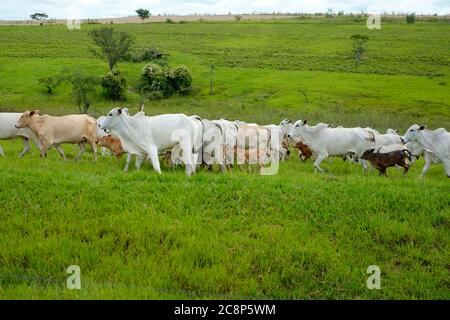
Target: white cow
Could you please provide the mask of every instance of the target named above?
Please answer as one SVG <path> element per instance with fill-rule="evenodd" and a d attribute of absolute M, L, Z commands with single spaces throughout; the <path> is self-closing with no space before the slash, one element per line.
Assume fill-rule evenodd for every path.
<path fill-rule="evenodd" d="M 386 131 L 386 134 L 392 134 L 399 135 L 399 130 L 397 129 L 388 128 Z"/>
<path fill-rule="evenodd" d="M 306 120 L 299 120 L 294 125 L 289 135 L 290 138 L 295 140 L 298 139 L 306 143 L 311 150 L 317 157 L 314 163 L 314 167 L 321 172 L 325 171 L 319 166 L 326 158 L 336 156 L 342 157 L 353 153 L 358 160 L 364 151 L 370 148 L 373 142 L 373 134 L 365 129 L 359 128 L 332 128 L 326 124 L 321 123 L 314 126 L 309 126 Z M 367 163 L 362 161 L 364 169 L 367 169 Z"/>
<path fill-rule="evenodd" d="M 222 134 L 223 140 L 225 159 L 225 164 L 228 168 L 234 164 L 234 159 L 235 147 L 237 144 L 238 125 L 234 122 L 224 119 L 217 120 L 213 120 L 211 121 L 221 127 Z"/>
<path fill-rule="evenodd" d="M 21 117 L 22 113 L 0 113 L 0 140 L 4 140 L 21 138 L 23 141 L 23 149 L 19 156 L 22 157 L 31 149 L 30 143 L 30 139 L 34 141 L 38 148 L 40 147 L 40 143 L 38 139 L 29 128 L 21 128 L 19 129 L 15 127 L 16 124 Z M 4 157 L 4 151 L 0 145 L 0 155 Z"/>
<path fill-rule="evenodd" d="M 132 117 L 126 114 L 119 108 L 114 108 L 108 114 L 106 118 L 101 124 L 101 128 L 111 130 L 111 133 L 117 135 L 120 139 L 124 150 L 131 155 L 137 155 L 136 166 L 139 169 L 145 159 L 149 159 L 155 171 L 160 174 L 161 172 L 158 154 L 163 151 L 170 150 L 179 145 L 182 152 L 181 156 L 186 169 L 186 175 L 189 176 L 195 172 L 196 166 L 196 161 L 201 148 L 197 141 L 201 141 L 201 131 L 198 133 L 196 121 L 184 114 L 168 114 L 149 117 L 136 115 Z"/>
<path fill-rule="evenodd" d="M 270 130 L 271 138 L 271 142 L 272 144 L 271 149 L 275 152 L 273 153 L 278 152 L 280 161 L 281 160 L 287 160 L 290 153 L 287 135 L 285 136 L 282 126 L 272 124 L 270 125 L 264 125 L 264 127 Z M 277 139 L 274 138 L 277 137 Z"/>
<path fill-rule="evenodd" d="M 414 123 L 406 132 L 402 139 L 407 144 L 411 142 L 417 142 L 424 150 L 425 165 L 420 176 L 423 177 L 433 163 L 443 163 L 445 171 L 448 177 L 450 177 L 450 133 L 443 128 L 440 128 L 433 131 L 426 130 L 424 125 L 420 126 Z"/>
<path fill-rule="evenodd" d="M 279 125 L 282 129 L 284 136 L 287 138 L 289 134 L 293 127 L 293 121 L 288 119 L 285 119 L 281 121 Z"/>
<path fill-rule="evenodd" d="M 225 158 L 224 139 L 223 135 L 222 128 L 218 123 L 204 119 L 202 119 L 203 132 L 202 151 L 202 163 L 210 169 L 212 169 L 212 164 L 218 164 L 223 172 L 226 171 Z"/>
<path fill-rule="evenodd" d="M 374 133 L 374 137 L 375 141 L 374 142 L 375 148 L 383 146 L 388 146 L 398 144 L 403 144 L 401 138 L 398 134 L 390 133 L 382 134 L 378 133 Z"/>

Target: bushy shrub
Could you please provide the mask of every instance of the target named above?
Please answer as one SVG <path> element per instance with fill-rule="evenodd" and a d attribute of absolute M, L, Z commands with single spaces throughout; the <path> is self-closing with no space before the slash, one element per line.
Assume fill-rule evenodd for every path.
<path fill-rule="evenodd" d="M 192 77 L 186 67 L 179 67 L 172 70 L 167 67 L 162 67 L 156 64 L 149 64 L 143 68 L 141 91 L 149 96 L 150 99 L 161 99 L 169 96 L 175 92 L 183 94 L 186 94 L 190 92 L 192 87 Z"/>
<path fill-rule="evenodd" d="M 167 74 L 169 73 L 163 70 L 160 65 L 154 64 L 150 64 L 143 67 L 142 77 L 143 83 L 141 87 L 142 91 L 148 93 L 152 99 L 160 99 L 168 96 L 171 94 L 172 90 Z"/>
<path fill-rule="evenodd" d="M 416 17 L 415 13 L 409 13 L 411 14 L 407 14 L 406 17 L 406 22 L 409 24 L 414 24 L 416 21 Z"/>
<path fill-rule="evenodd" d="M 126 95 L 127 83 L 126 78 L 123 77 L 119 71 L 113 71 L 104 76 L 101 81 L 101 85 L 104 91 L 105 97 L 112 100 L 116 101 L 120 101 L 125 99 Z"/>
<path fill-rule="evenodd" d="M 169 77 L 170 81 L 170 82 L 174 91 L 184 94 L 186 94 L 190 92 L 192 88 L 192 77 L 187 68 L 183 66 L 171 70 Z"/>

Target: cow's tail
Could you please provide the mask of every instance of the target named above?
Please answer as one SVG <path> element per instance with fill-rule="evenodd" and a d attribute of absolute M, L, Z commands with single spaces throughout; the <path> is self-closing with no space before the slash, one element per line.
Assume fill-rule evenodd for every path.
<path fill-rule="evenodd" d="M 194 116 L 194 119 L 198 120 L 200 122 L 201 126 L 201 139 L 200 144 L 201 144 L 200 148 L 196 148 L 195 143 L 196 138 L 194 135 L 194 140 L 193 138 L 194 144 L 192 150 L 193 155 L 195 152 L 196 151 L 200 150 L 201 152 L 201 159 L 203 164 L 203 132 L 204 128 L 203 119 L 199 116 Z M 194 130 L 194 134 L 195 136 L 195 132 Z"/>
<path fill-rule="evenodd" d="M 268 154 L 272 154 L 272 142 L 271 144 L 272 137 L 271 130 L 269 129 L 267 129 L 268 133 L 268 135 L 267 150 Z"/>
<path fill-rule="evenodd" d="M 375 135 L 372 131 L 368 131 L 369 135 L 369 138 L 367 138 L 368 141 L 373 143 L 374 146 L 375 144 Z"/>
<path fill-rule="evenodd" d="M 411 162 L 412 162 L 413 155 L 415 157 L 408 149 L 405 149 L 403 150 L 405 154 L 408 158 L 408 161 Z"/>
<path fill-rule="evenodd" d="M 221 142 L 222 147 L 221 148 L 221 154 L 219 160 L 220 161 L 224 162 L 223 163 L 219 163 L 220 165 L 224 164 L 224 165 L 226 164 L 225 160 L 226 154 L 226 148 L 225 137 L 222 126 L 215 122 L 212 122 L 214 126 L 215 126 L 219 129 L 220 133 Z M 216 144 L 217 142 L 214 138 L 214 143 Z M 217 155 L 214 156 L 217 157 Z"/>

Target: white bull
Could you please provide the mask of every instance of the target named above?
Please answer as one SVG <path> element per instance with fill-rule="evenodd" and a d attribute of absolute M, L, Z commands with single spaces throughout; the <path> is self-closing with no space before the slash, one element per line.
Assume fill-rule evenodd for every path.
<path fill-rule="evenodd" d="M 290 139 L 299 139 L 308 145 L 311 150 L 317 157 L 314 163 L 314 167 L 321 172 L 325 171 L 319 166 L 326 158 L 336 156 L 342 157 L 353 153 L 358 160 L 364 151 L 370 148 L 373 142 L 373 133 L 361 128 L 334 128 L 322 123 L 315 126 L 309 126 L 306 121 L 299 120 L 294 125 L 289 135 Z M 367 169 L 367 163 L 362 161 L 364 169 Z"/>
<path fill-rule="evenodd" d="M 212 120 L 212 122 L 216 124 L 221 128 L 223 141 L 224 151 L 225 164 L 228 168 L 234 164 L 234 158 L 235 148 L 237 144 L 238 126 L 236 123 L 225 119 L 220 119 L 218 120 Z"/>
<path fill-rule="evenodd" d="M 223 136 L 222 127 L 217 123 L 206 119 L 202 119 L 203 132 L 202 151 L 202 163 L 210 169 L 213 164 L 218 164 L 223 172 L 226 171 L 225 160 L 224 138 Z"/>
<path fill-rule="evenodd" d="M 19 156 L 22 157 L 31 149 L 30 140 L 33 140 L 39 149 L 40 143 L 37 138 L 29 128 L 16 128 L 15 126 L 21 117 L 22 113 L 0 113 L 0 140 L 5 140 L 22 138 L 23 142 L 23 149 Z M 5 156 L 2 148 L 0 145 L 0 156 Z"/>
<path fill-rule="evenodd" d="M 149 117 L 147 116 L 130 116 L 126 114 L 119 108 L 114 108 L 108 114 L 106 118 L 101 124 L 101 129 L 108 129 L 120 138 L 124 150 L 131 155 L 137 155 L 136 166 L 139 169 L 145 159 L 149 159 L 155 171 L 160 174 L 161 172 L 158 153 L 166 150 L 170 150 L 179 145 L 182 154 L 180 156 L 185 166 L 186 175 L 189 176 L 195 172 L 198 155 L 201 149 L 201 130 L 198 130 L 198 125 L 195 120 L 184 114 L 168 114 Z"/>
<path fill-rule="evenodd" d="M 433 163 L 443 163 L 446 174 L 450 179 L 450 133 L 443 128 L 440 128 L 433 131 L 426 130 L 424 125 L 420 126 L 414 123 L 406 132 L 402 139 L 407 144 L 414 142 L 424 149 L 425 165 L 420 176 L 423 177 Z"/>

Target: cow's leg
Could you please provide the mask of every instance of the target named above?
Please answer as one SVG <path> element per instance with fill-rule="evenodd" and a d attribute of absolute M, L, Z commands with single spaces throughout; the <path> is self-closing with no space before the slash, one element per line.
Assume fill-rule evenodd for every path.
<path fill-rule="evenodd" d="M 424 156 L 425 160 L 425 164 L 422 170 L 422 172 L 419 177 L 419 178 L 423 178 L 426 173 L 429 169 L 432 163 L 432 162 L 429 156 L 427 155 Z"/>
<path fill-rule="evenodd" d="M 61 157 L 65 161 L 67 160 L 63 150 L 59 144 L 57 145 L 55 145 L 56 152 L 57 150 L 58 152 Z M 47 157 L 47 154 L 46 155 Z"/>
<path fill-rule="evenodd" d="M 159 174 L 161 174 L 160 164 L 159 162 L 158 151 L 156 147 L 155 146 L 151 146 L 149 149 L 149 150 L 148 154 L 154 170 Z M 183 151 L 183 155 L 185 153 L 184 149 Z"/>
<path fill-rule="evenodd" d="M 367 172 L 367 170 L 369 167 L 368 162 L 366 160 L 359 158 L 359 160 L 357 160 L 361 163 L 363 170 L 363 172 Z"/>
<path fill-rule="evenodd" d="M 403 172 L 403 176 L 405 176 L 409 170 L 409 165 L 405 163 L 403 163 L 403 167 L 404 171 Z"/>
<path fill-rule="evenodd" d="M 41 141 L 40 152 L 40 157 L 47 157 L 47 151 L 51 148 L 52 144 L 50 142 L 46 141 Z"/>
<path fill-rule="evenodd" d="M 179 144 L 182 150 L 182 162 L 184 163 L 185 167 L 185 172 L 188 177 L 194 173 L 195 173 L 195 168 L 196 166 L 193 147 L 191 141 L 188 139 L 184 139 L 187 141 L 183 141 Z"/>
<path fill-rule="evenodd" d="M 23 143 L 24 147 L 22 151 L 19 156 L 20 158 L 24 156 L 31 148 L 30 142 L 28 138 L 23 138 Z"/>
<path fill-rule="evenodd" d="M 96 138 L 88 138 L 85 140 L 87 140 L 91 147 L 91 150 L 93 154 L 94 158 L 94 162 L 97 162 L 97 146 L 95 142 Z"/>
<path fill-rule="evenodd" d="M 320 172 L 325 172 L 325 170 L 320 167 L 320 165 L 328 156 L 328 154 L 324 153 L 320 153 L 314 163 L 314 168 Z"/>
<path fill-rule="evenodd" d="M 5 156 L 4 152 L 2 147 L 0 145 L 0 154 L 1 156 Z"/>
<path fill-rule="evenodd" d="M 448 178 L 450 178 L 450 159 L 446 159 L 442 161 L 444 168 L 445 171 Z"/>
<path fill-rule="evenodd" d="M 55 145 L 55 148 L 63 159 L 65 161 L 67 160 L 65 156 L 64 152 L 61 147 L 60 145 Z"/>
<path fill-rule="evenodd" d="M 141 167 L 145 159 L 145 157 L 141 156 L 137 156 L 136 159 L 135 166 L 138 171 Z"/>
<path fill-rule="evenodd" d="M 103 146 L 101 148 L 102 152 L 101 150 L 101 156 L 104 157 L 106 153 L 106 148 L 107 147 Z"/>
<path fill-rule="evenodd" d="M 77 142 L 78 148 L 79 146 L 80 151 L 76 157 L 75 156 L 74 160 L 77 161 L 81 158 L 82 155 L 85 151 L 85 144 L 83 142 L 79 142 L 78 144 Z"/>
<path fill-rule="evenodd" d="M 132 154 L 130 153 L 128 153 L 127 156 L 126 164 L 124 170 L 124 172 L 127 172 L 129 168 L 130 163 L 132 158 Z"/>

